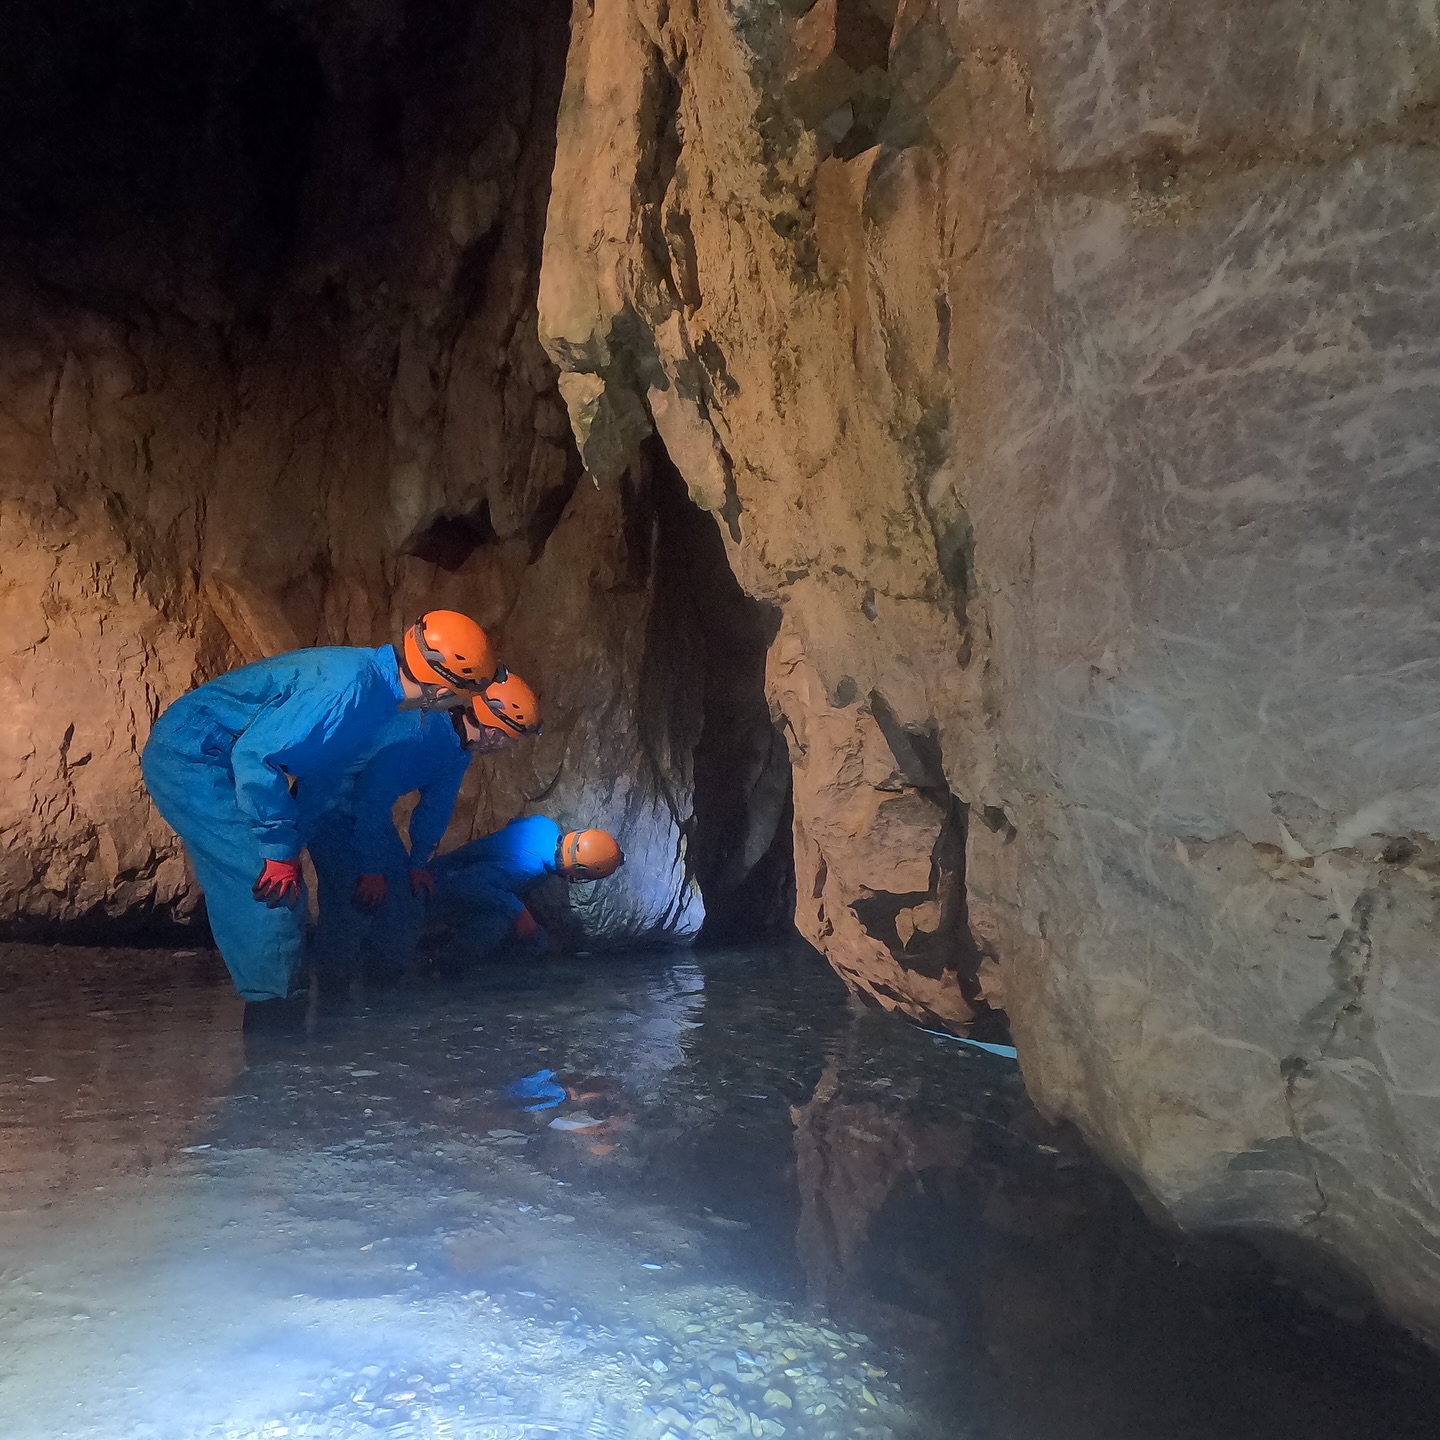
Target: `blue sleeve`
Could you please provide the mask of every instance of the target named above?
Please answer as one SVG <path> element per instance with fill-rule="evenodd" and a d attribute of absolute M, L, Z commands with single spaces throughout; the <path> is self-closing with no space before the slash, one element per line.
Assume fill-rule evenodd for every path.
<path fill-rule="evenodd" d="M 395 840 L 393 808 L 395 801 L 413 787 L 399 762 L 403 757 L 403 746 L 383 747 L 373 755 L 357 777 L 351 795 L 351 807 L 355 820 L 353 833 L 356 861 L 360 874 L 377 874 L 385 871 Z"/>
<path fill-rule="evenodd" d="M 465 887 L 464 894 L 466 899 L 479 908 L 499 911 L 511 920 L 527 908 L 517 894 L 498 885 L 483 883 Z"/>
<path fill-rule="evenodd" d="M 238 737 L 230 753 L 238 808 L 255 830 L 264 859 L 295 860 L 302 849 L 297 801 L 291 795 L 286 771 L 304 773 L 316 768 L 318 758 L 347 708 L 348 695 L 338 697 L 333 690 L 318 689 L 311 693 L 293 692 L 266 705 Z"/>
<path fill-rule="evenodd" d="M 513 919 L 524 908 L 523 903 L 509 887 L 503 872 L 487 864 L 479 863 L 457 868 L 447 864 L 455 857 L 453 852 L 445 857 L 437 871 L 441 895 L 463 906 L 483 911 L 497 911 Z"/>
<path fill-rule="evenodd" d="M 433 856 L 449 825 L 459 793 L 468 769 L 469 755 L 457 747 L 456 752 L 428 783 L 422 785 L 420 800 L 411 816 L 409 826 L 411 867 L 424 868 Z"/>
<path fill-rule="evenodd" d="M 564 832 L 558 824 L 544 816 L 531 817 L 532 841 L 539 851 L 539 868 L 537 872 L 537 879 L 541 875 L 554 875 L 559 873 L 557 862 L 559 847 Z"/>

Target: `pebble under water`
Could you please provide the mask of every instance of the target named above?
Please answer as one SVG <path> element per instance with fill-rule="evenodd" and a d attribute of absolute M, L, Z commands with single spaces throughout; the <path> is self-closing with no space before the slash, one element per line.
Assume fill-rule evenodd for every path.
<path fill-rule="evenodd" d="M 684 1440 L 972 1437 L 976 1440 L 1333 1440 L 1440 1433 L 1440 1369 L 1432 1355 L 1381 1323 L 1314 1307 L 1238 1243 L 1184 1241 L 1149 1224 L 1118 1181 L 1028 1105 L 1014 1065 L 853 1005 L 819 957 L 798 949 L 592 957 L 494 966 L 461 982 L 427 981 L 322 1019 L 309 1040 L 245 1052 L 237 1002 L 209 952 L 106 951 L 0 947 L 0 1434 L 7 1440 L 323 1437 L 327 1440 Z"/>

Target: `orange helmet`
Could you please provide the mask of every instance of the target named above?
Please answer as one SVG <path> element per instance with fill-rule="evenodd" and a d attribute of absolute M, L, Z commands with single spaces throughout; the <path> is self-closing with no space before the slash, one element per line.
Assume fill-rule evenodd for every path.
<path fill-rule="evenodd" d="M 434 610 L 427 613 L 405 632 L 403 646 L 405 663 L 413 679 L 419 683 L 447 687 L 463 693 L 477 694 L 496 676 L 497 664 L 492 647 L 483 629 L 468 616 L 451 610 Z"/>
<path fill-rule="evenodd" d="M 575 880 L 591 880 L 604 878 L 614 873 L 624 862 L 624 854 L 616 839 L 606 831 L 595 829 L 568 832 L 561 839 L 558 852 L 559 868 L 566 877 Z"/>
<path fill-rule="evenodd" d="M 501 666 L 495 680 L 473 699 L 471 706 L 474 718 L 478 724 L 511 736 L 539 735 L 542 729 L 538 700 L 533 690 L 521 677 L 507 671 Z"/>

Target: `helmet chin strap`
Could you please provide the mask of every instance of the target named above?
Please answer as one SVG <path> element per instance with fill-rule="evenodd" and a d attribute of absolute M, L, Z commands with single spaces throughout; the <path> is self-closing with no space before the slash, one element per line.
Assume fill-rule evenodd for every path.
<path fill-rule="evenodd" d="M 418 687 L 421 693 L 418 697 L 405 697 L 396 705 L 399 711 L 445 712 L 463 708 L 469 704 L 472 697 L 463 690 L 416 679 L 406 661 L 403 646 L 394 646 L 396 658 L 402 674 L 408 682 Z"/>
<path fill-rule="evenodd" d="M 397 708 L 401 711 L 419 710 L 423 712 L 448 711 L 464 708 L 470 703 L 470 696 L 439 685 L 416 681 L 421 691 L 418 697 L 401 699 Z"/>

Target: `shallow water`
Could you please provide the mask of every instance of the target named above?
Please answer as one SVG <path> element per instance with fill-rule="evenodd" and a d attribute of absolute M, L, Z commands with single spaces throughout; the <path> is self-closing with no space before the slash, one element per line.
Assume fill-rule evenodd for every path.
<path fill-rule="evenodd" d="M 856 1008 L 812 953 L 781 950 L 584 959 L 490 969 L 459 985 L 428 984 L 323 1020 L 309 1041 L 245 1054 L 238 1007 L 208 954 L 0 948 L 0 1436 L 63 1437 L 435 1437 L 973 1437 L 977 1440 L 1226 1440 L 1435 1435 L 1440 1376 L 1434 1359 L 1381 1325 L 1336 1319 L 1275 1284 L 1239 1247 L 1183 1244 L 1148 1225 L 1118 1183 L 1027 1105 L 1013 1065 Z M 507 1087 L 545 1069 L 564 1099 L 531 1111 Z"/>

